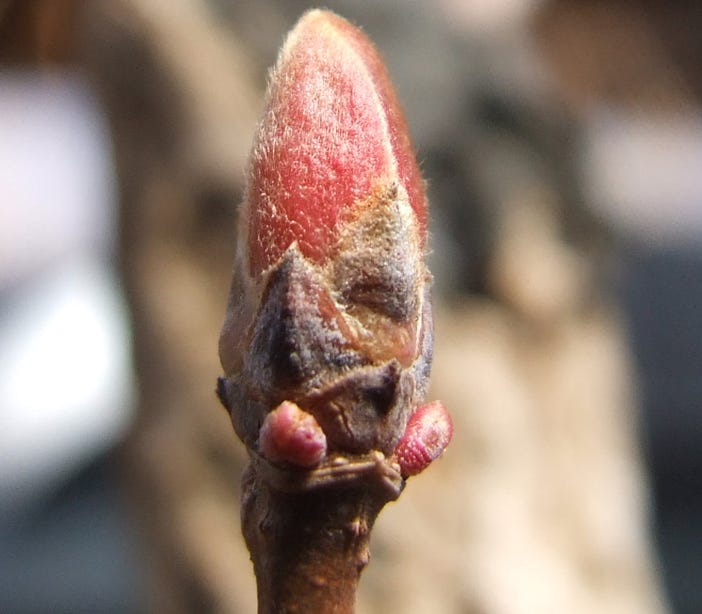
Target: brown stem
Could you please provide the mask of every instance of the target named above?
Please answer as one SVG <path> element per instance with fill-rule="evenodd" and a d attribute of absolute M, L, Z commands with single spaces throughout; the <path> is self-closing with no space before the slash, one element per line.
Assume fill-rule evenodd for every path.
<path fill-rule="evenodd" d="M 242 529 L 253 560 L 258 590 L 259 614 L 327 614 L 350 614 L 354 612 L 355 596 L 360 574 L 369 561 L 369 542 L 371 529 L 379 512 L 386 503 L 400 495 L 401 480 L 393 468 L 380 457 L 374 469 L 368 470 L 368 462 L 344 463 L 344 471 L 335 473 L 334 468 L 304 472 L 280 472 L 280 476 L 292 479 L 273 485 L 268 472 L 271 468 L 263 459 L 255 458 L 244 474 L 242 492 Z M 364 468 L 350 480 L 347 468 L 354 464 Z M 327 476 L 321 483 L 316 477 L 320 471 L 327 472 Z M 297 480 L 302 474 L 311 479 Z"/>

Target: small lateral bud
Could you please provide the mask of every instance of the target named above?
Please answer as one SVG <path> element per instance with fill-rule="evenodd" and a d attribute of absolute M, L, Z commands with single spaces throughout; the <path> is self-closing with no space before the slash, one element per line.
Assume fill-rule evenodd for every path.
<path fill-rule="evenodd" d="M 314 417 L 300 408 L 294 403 L 285 400 L 275 409 L 268 413 L 260 430 L 258 447 L 261 454 L 272 462 L 281 462 L 307 468 L 316 466 L 325 456 L 327 449 L 327 441 L 324 433 Z"/>
<path fill-rule="evenodd" d="M 395 457 L 401 469 L 401 473 L 404 478 L 418 474 L 442 454 L 450 442 L 453 434 L 453 424 L 449 414 L 440 401 L 435 401 L 419 407 L 410 418 L 406 430 L 395 451 Z"/>

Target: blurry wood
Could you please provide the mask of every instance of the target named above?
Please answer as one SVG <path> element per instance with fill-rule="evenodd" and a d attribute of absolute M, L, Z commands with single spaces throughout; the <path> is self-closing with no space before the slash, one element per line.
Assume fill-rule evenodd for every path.
<path fill-rule="evenodd" d="M 84 0 L 0 0 L 0 63 L 18 66 L 27 65 L 62 65 L 75 60 L 77 35 L 77 17 Z"/>
<path fill-rule="evenodd" d="M 131 312 L 135 363 L 140 394 L 138 418 L 122 450 L 125 480 L 135 506 L 135 520 L 146 549 L 151 588 L 151 612 L 255 612 L 255 584 L 239 521 L 239 484 L 244 452 L 235 439 L 226 412 L 220 407 L 213 391 L 218 373 L 217 340 L 225 306 L 234 249 L 235 208 L 240 196 L 244 168 L 257 113 L 258 93 L 252 82 L 245 54 L 202 4 L 192 2 L 169 3 L 128 1 L 88 3 L 84 17 L 85 59 L 104 100 L 110 122 L 119 179 L 121 272 Z"/>
<path fill-rule="evenodd" d="M 364 613 L 388 612 L 526 614 L 537 612 L 567 612 L 573 614 L 649 614 L 665 612 L 648 532 L 649 501 L 637 443 L 636 408 L 628 350 L 616 309 L 595 290 L 599 282 L 588 260 L 559 238 L 559 219 L 542 194 L 538 199 L 522 198 L 503 222 L 489 272 L 494 298 L 473 298 L 438 310 L 431 397 L 441 398 L 454 416 L 456 436 L 444 458 L 409 486 L 398 503 L 381 514 L 371 546 L 374 558 L 362 585 Z"/>
<path fill-rule="evenodd" d="M 382 512 L 371 545 L 373 559 L 360 587 L 359 613 L 515 614 L 541 612 L 648 614 L 664 612 L 648 538 L 646 489 L 636 443 L 635 398 L 622 325 L 602 289 L 598 255 L 563 237 L 573 211 L 554 187 L 535 190 L 504 180 L 489 219 L 491 238 L 482 280 L 485 294 L 437 308 L 437 344 L 431 397 L 442 399 L 455 417 L 456 438 L 445 458 L 411 483 L 399 501 Z M 191 0 L 166 3 L 138 0 L 88 3 L 83 17 L 84 59 L 101 93 L 110 121 L 120 185 L 121 269 L 132 316 L 135 363 L 140 390 L 139 416 L 122 451 L 126 482 L 134 503 L 136 524 L 144 544 L 152 592 L 152 612 L 255 612 L 255 584 L 239 525 L 239 484 L 244 452 L 212 392 L 218 373 L 217 344 L 235 246 L 234 219 L 260 96 L 249 60 L 211 5 Z"/>
<path fill-rule="evenodd" d="M 607 103 L 639 111 L 664 113 L 679 112 L 702 100 L 702 79 L 699 67 L 702 60 L 702 44 L 698 29 L 702 24 L 702 5 L 696 2 L 666 3 L 649 0 L 549 0 L 543 4 L 534 23 L 534 31 L 543 52 L 554 71 L 567 104 L 580 112 L 597 103 Z"/>

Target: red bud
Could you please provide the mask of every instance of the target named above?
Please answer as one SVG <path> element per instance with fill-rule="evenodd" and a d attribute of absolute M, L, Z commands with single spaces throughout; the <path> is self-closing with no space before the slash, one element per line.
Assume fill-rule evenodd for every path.
<path fill-rule="evenodd" d="M 450 419 L 439 403 L 414 411 L 424 400 L 432 355 L 433 331 L 430 298 L 431 276 L 424 261 L 427 215 L 424 189 L 404 119 L 382 61 L 369 39 L 358 29 L 327 10 L 309 11 L 288 36 L 270 80 L 263 118 L 255 140 L 241 216 L 238 251 L 226 320 L 220 338 L 220 356 L 225 373 L 217 392 L 230 414 L 235 429 L 246 445 L 273 461 L 308 467 L 326 463 L 333 455 L 395 454 L 406 476 L 418 472 L 443 450 L 451 436 Z"/>
<path fill-rule="evenodd" d="M 318 464 L 326 454 L 327 444 L 325 434 L 313 416 L 305 412 L 293 403 L 285 401 L 267 415 L 259 434 L 259 452 L 273 462 L 285 462 L 301 467 L 312 467 Z"/>
<path fill-rule="evenodd" d="M 415 475 L 421 472 L 432 462 L 441 455 L 450 442 L 453 434 L 453 424 L 449 414 L 440 401 L 436 401 L 419 407 L 410 418 L 406 430 L 395 451 L 395 456 L 400 467 L 403 477 Z"/>
<path fill-rule="evenodd" d="M 314 10 L 305 14 L 288 36 L 270 80 L 263 119 L 256 140 L 252 156 L 246 200 L 248 216 L 249 273 L 255 277 L 276 262 L 289 245 L 296 241 L 302 254 L 319 263 L 328 259 L 336 249 L 340 226 L 353 212 L 354 206 L 394 183 L 404 190 L 417 220 L 423 248 L 426 231 L 426 207 L 423 184 L 414 156 L 405 121 L 383 63 L 372 43 L 362 32 L 340 17 L 328 11 Z"/>

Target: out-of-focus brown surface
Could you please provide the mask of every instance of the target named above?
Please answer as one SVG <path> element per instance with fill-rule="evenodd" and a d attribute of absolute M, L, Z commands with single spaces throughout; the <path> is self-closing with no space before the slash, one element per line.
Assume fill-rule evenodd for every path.
<path fill-rule="evenodd" d="M 3 64 L 9 64 L 29 66 L 34 65 L 58 65 L 75 61 L 77 41 L 77 17 L 80 10 L 81 0 L 3 0 L 0 4 L 0 56 Z"/>
<path fill-rule="evenodd" d="M 88 6 L 85 23 L 87 64 L 105 103 L 113 134 L 114 154 L 120 179 L 121 270 L 131 310 L 140 399 L 139 416 L 121 454 L 125 464 L 125 480 L 134 504 L 138 529 L 150 556 L 151 610 L 164 612 L 215 611 L 249 612 L 255 610 L 255 593 L 248 555 L 239 526 L 239 483 L 244 451 L 235 441 L 226 412 L 219 407 L 214 394 L 215 380 L 220 371 L 216 348 L 231 269 L 236 204 L 240 196 L 249 138 L 256 119 L 258 93 L 248 76 L 245 53 L 202 5 L 183 3 L 178 11 L 161 2 L 113 2 Z"/>
<path fill-rule="evenodd" d="M 560 0 L 545 3 L 534 23 L 534 31 L 547 59 L 553 68 L 569 104 L 579 109 L 602 102 L 655 113 L 679 111 L 702 96 L 702 88 L 699 66 L 702 59 L 702 46 L 698 28 L 702 14 L 702 8 L 696 2 L 664 3 L 648 0 L 596 0 L 589 2 L 574 0 Z"/>
<path fill-rule="evenodd" d="M 372 539 L 373 560 L 360 585 L 359 612 L 482 613 L 583 612 L 650 614 L 664 611 L 648 536 L 648 500 L 636 440 L 636 420 L 630 361 L 620 320 L 601 284 L 606 241 L 568 187 L 567 174 L 550 168 L 548 150 L 571 138 L 572 119 L 587 101 L 606 95 L 621 99 L 688 100 L 643 16 L 630 19 L 625 5 L 584 9 L 576 3 L 546 3 L 537 22 L 536 34 L 563 78 L 561 94 L 568 107 L 553 114 L 530 115 L 534 101 L 515 107 L 486 102 L 486 124 L 454 131 L 451 146 L 426 168 L 453 174 L 451 184 L 487 197 L 483 201 L 441 200 L 442 185 L 434 186 L 436 216 L 446 220 L 473 220 L 462 236 L 480 238 L 475 242 L 455 240 L 454 268 L 472 272 L 469 282 L 451 275 L 451 256 L 438 256 L 437 279 L 455 292 L 437 308 L 437 343 L 431 397 L 442 399 L 455 417 L 456 437 L 446 457 L 410 484 L 400 500 L 382 513 Z M 259 22 L 271 38 L 291 24 L 273 2 L 262 2 L 246 24 L 244 10 L 194 1 L 158 3 L 145 0 L 83 3 L 77 29 L 82 61 L 101 96 L 110 122 L 120 183 L 121 269 L 131 313 L 140 398 L 139 415 L 120 455 L 139 537 L 145 547 L 152 611 L 254 612 L 255 582 L 239 526 L 239 482 L 244 453 L 213 393 L 215 377 L 220 373 L 216 350 L 234 251 L 235 212 L 263 85 L 259 50 L 243 44 Z M 588 23 L 598 23 L 601 10 L 630 45 L 619 46 L 606 36 L 580 37 L 578 14 Z M 38 23 L 55 8 L 26 17 L 33 9 L 15 1 L 0 24 Z M 62 50 L 29 52 L 6 39 L 14 57 L 70 57 L 59 34 L 57 46 L 40 44 L 32 48 Z M 534 121 L 553 139 L 540 140 L 518 126 Z M 569 54 L 593 56 L 573 70 Z M 609 59 L 618 58 L 617 74 L 608 75 Z"/>
<path fill-rule="evenodd" d="M 439 309 L 432 393 L 453 410 L 456 436 L 443 461 L 408 488 L 399 502 L 380 516 L 373 543 L 374 561 L 365 580 L 364 605 L 367 612 L 484 612 L 527 613 L 539 612 L 610 613 L 663 612 L 647 539 L 647 499 L 633 427 L 635 421 L 629 358 L 616 312 L 599 302 L 585 309 L 576 294 L 584 289 L 577 270 L 557 261 L 539 263 L 540 275 L 530 268 L 538 263 L 528 253 L 517 252 L 511 265 L 521 270 L 499 272 L 525 287 L 513 294 L 522 304 L 473 299 L 452 310 Z M 564 249 L 535 230 L 522 229 L 545 252 Z M 561 302 L 553 300 L 557 291 L 576 291 Z M 557 255 L 559 260 L 575 255 L 567 251 Z M 534 319 L 533 315 L 547 313 L 547 320 Z"/>

